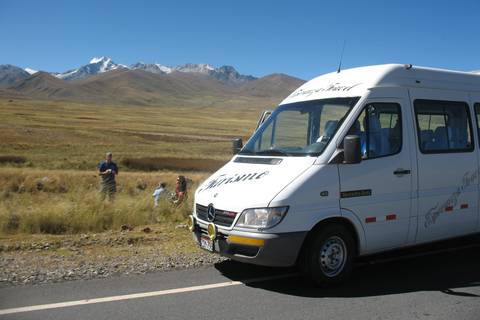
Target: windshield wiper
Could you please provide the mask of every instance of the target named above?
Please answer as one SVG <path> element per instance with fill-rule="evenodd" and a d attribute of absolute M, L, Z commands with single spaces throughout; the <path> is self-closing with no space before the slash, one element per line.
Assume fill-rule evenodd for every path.
<path fill-rule="evenodd" d="M 283 155 L 290 156 L 292 155 L 288 153 L 283 150 L 277 149 L 268 149 L 266 150 L 261 150 L 256 152 L 256 154 L 268 154 L 272 155 L 276 154 L 279 155 L 277 154 Z"/>
<path fill-rule="evenodd" d="M 250 153 L 255 155 L 256 153 L 255 151 L 248 149 L 243 150 L 243 148 L 239 153 L 239 154 L 246 153 Z"/>

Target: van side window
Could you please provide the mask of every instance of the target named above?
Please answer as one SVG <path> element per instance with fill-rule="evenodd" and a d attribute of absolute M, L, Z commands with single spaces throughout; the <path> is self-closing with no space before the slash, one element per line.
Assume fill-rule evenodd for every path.
<path fill-rule="evenodd" d="M 391 155 L 400 152 L 402 144 L 402 126 L 400 109 L 400 105 L 395 103 L 375 103 L 366 105 L 364 109 L 348 133 L 350 135 L 358 135 L 361 140 L 363 158 L 366 159 L 381 157 Z"/>
<path fill-rule="evenodd" d="M 472 136 L 472 132 L 469 109 L 467 104 L 463 102 L 423 100 L 415 100 L 414 105 L 417 124 L 417 131 L 420 150 L 423 153 L 465 152 L 473 151 Z"/>
<path fill-rule="evenodd" d="M 478 133 L 478 134 L 480 138 L 480 103 L 475 103 L 474 107 L 475 111 L 476 119 L 477 123 L 477 127 L 476 129 Z M 479 138 L 479 142 L 480 144 L 480 140 Z"/>

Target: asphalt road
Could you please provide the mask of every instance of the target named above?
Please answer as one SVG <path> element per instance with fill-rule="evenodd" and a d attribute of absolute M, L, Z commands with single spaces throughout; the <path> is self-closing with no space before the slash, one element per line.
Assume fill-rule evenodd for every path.
<path fill-rule="evenodd" d="M 480 319 L 480 235 L 414 249 L 404 250 L 391 254 L 378 255 L 359 260 L 347 283 L 339 287 L 331 289 L 320 289 L 305 283 L 294 268 L 266 268 L 229 261 L 220 263 L 211 268 L 162 272 L 144 275 L 6 288 L 0 290 L 0 319 L 463 319 Z"/>

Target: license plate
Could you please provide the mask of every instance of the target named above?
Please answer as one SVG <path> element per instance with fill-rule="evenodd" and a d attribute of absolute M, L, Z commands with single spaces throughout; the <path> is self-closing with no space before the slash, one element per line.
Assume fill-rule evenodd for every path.
<path fill-rule="evenodd" d="M 201 236 L 200 244 L 201 248 L 207 251 L 212 252 L 214 251 L 213 242 L 214 241 L 208 238 L 202 237 Z"/>

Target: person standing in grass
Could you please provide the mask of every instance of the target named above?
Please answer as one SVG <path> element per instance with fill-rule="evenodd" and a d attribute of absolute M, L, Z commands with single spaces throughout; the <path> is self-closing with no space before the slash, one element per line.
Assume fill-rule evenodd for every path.
<path fill-rule="evenodd" d="M 157 187 L 157 188 L 153 194 L 153 197 L 155 197 L 155 208 L 156 206 L 157 208 L 159 199 L 170 198 L 172 197 L 172 193 L 169 190 L 165 189 L 166 185 L 167 184 L 163 181 L 161 181 Z"/>
<path fill-rule="evenodd" d="M 106 155 L 106 161 L 101 163 L 99 170 L 99 175 L 102 176 L 102 180 L 100 188 L 100 193 L 101 199 L 103 202 L 108 192 L 108 200 L 110 201 L 115 198 L 116 190 L 116 184 L 115 177 L 118 173 L 118 168 L 115 162 L 112 161 L 113 155 L 109 151 Z"/>

